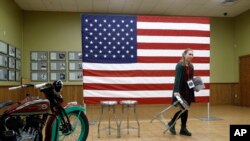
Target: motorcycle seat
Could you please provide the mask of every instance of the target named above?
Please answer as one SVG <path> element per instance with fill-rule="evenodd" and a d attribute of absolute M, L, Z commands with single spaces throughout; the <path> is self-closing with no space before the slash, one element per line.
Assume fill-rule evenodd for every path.
<path fill-rule="evenodd" d="M 14 103 L 10 100 L 8 100 L 6 101 L 0 102 L 0 109 L 6 106 L 12 105 Z"/>

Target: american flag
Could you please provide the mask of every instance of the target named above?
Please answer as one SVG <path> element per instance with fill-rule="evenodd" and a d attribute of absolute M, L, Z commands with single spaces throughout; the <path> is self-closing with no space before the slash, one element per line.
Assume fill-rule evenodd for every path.
<path fill-rule="evenodd" d="M 84 103 L 96 104 L 103 100 L 119 100 L 129 99 L 136 100 L 141 104 L 161 104 L 171 102 L 173 90 L 173 86 L 175 75 L 175 67 L 179 60 L 183 51 L 187 48 L 193 49 L 194 55 L 193 63 L 195 68 L 194 76 L 200 76 L 205 84 L 206 88 L 195 94 L 196 96 L 196 102 L 209 102 L 209 85 L 210 79 L 209 75 L 210 63 L 210 20 L 206 17 L 174 17 L 152 16 L 136 16 L 114 15 L 105 15 L 83 14 L 81 18 L 82 22 L 82 32 L 83 70 L 83 87 Z"/>

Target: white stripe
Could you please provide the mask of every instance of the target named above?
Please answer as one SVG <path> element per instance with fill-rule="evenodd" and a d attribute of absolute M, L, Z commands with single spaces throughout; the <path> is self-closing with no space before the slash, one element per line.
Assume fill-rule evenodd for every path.
<path fill-rule="evenodd" d="M 112 71 L 117 70 L 117 71 L 122 70 L 175 70 L 176 63 L 143 63 L 139 63 L 121 64 L 112 64 L 94 63 L 88 63 L 84 62 L 83 65 L 83 69 L 94 70 L 108 70 Z M 207 63 L 193 63 L 195 70 L 208 70 L 210 69 L 210 65 Z"/>
<path fill-rule="evenodd" d="M 175 77 L 105 77 L 87 76 L 83 76 L 83 83 L 90 83 L 107 84 L 170 84 L 174 83 L 174 81 Z M 209 83 L 210 81 L 208 76 L 200 76 L 202 79 L 203 83 Z"/>
<path fill-rule="evenodd" d="M 206 31 L 210 31 L 210 25 L 208 24 L 192 23 L 172 23 L 156 22 L 137 22 L 137 28 L 140 29 L 164 29 L 169 30 L 167 29 L 174 30 L 197 30 Z"/>
<path fill-rule="evenodd" d="M 172 97 L 173 90 L 155 91 L 113 91 L 107 90 L 109 91 L 99 90 L 83 90 L 84 97 L 105 97 L 122 98 L 142 98 L 159 97 Z M 204 89 L 206 90 L 202 90 L 199 92 L 194 94 L 197 96 L 209 96 L 210 90 Z"/>
<path fill-rule="evenodd" d="M 143 49 L 138 49 L 137 55 L 140 56 L 160 56 L 167 57 L 169 56 L 174 57 L 178 57 L 182 55 L 183 51 L 184 50 L 159 50 Z M 193 50 L 194 56 L 197 57 L 210 57 L 210 51 L 208 50 Z"/>
<path fill-rule="evenodd" d="M 210 44 L 210 37 L 199 37 L 183 36 L 137 36 L 137 42 L 140 43 L 188 43 L 205 44 Z"/>

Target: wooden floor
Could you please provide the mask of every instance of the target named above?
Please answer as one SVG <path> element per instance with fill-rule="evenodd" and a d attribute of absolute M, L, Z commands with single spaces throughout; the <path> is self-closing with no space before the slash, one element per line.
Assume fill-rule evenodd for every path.
<path fill-rule="evenodd" d="M 154 120 L 152 124 L 150 121 L 153 117 L 153 116 L 169 105 L 138 105 L 137 110 L 140 122 L 141 128 L 140 137 L 137 136 L 137 130 L 130 130 L 130 134 L 127 134 L 127 130 L 122 130 L 120 138 L 117 138 L 117 133 L 114 129 L 109 136 L 108 130 L 101 130 L 100 138 L 98 138 L 97 131 L 97 123 L 100 112 L 100 106 L 87 106 L 87 115 L 89 119 L 90 124 L 90 128 L 89 135 L 87 141 L 151 141 L 189 141 L 189 140 L 196 141 L 229 141 L 229 128 L 230 124 L 250 124 L 250 107 L 244 107 L 228 105 L 214 105 L 210 106 L 210 120 L 201 120 L 203 119 L 207 119 L 207 104 L 193 104 L 190 109 L 188 123 L 188 129 L 194 134 L 190 137 L 179 135 L 180 121 L 178 121 L 176 127 L 177 135 L 171 135 L 168 131 L 165 135 L 163 132 L 166 128 L 163 124 L 156 120 Z M 164 122 L 169 121 L 172 116 L 177 109 L 178 108 L 172 108 L 165 116 Z M 100 128 L 107 127 L 107 116 L 105 116 Z M 121 107 L 117 106 L 116 109 L 118 115 L 121 115 Z M 131 124 L 134 128 L 137 125 L 135 121 L 131 119 Z M 121 128 L 124 128 L 126 123 L 124 121 Z"/>

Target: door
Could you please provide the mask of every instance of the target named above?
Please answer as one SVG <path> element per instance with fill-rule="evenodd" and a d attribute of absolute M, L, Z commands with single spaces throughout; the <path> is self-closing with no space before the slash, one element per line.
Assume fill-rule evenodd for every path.
<path fill-rule="evenodd" d="M 240 97 L 241 101 L 240 102 L 242 106 L 250 106 L 250 55 L 246 56 L 244 56 L 240 57 Z"/>

